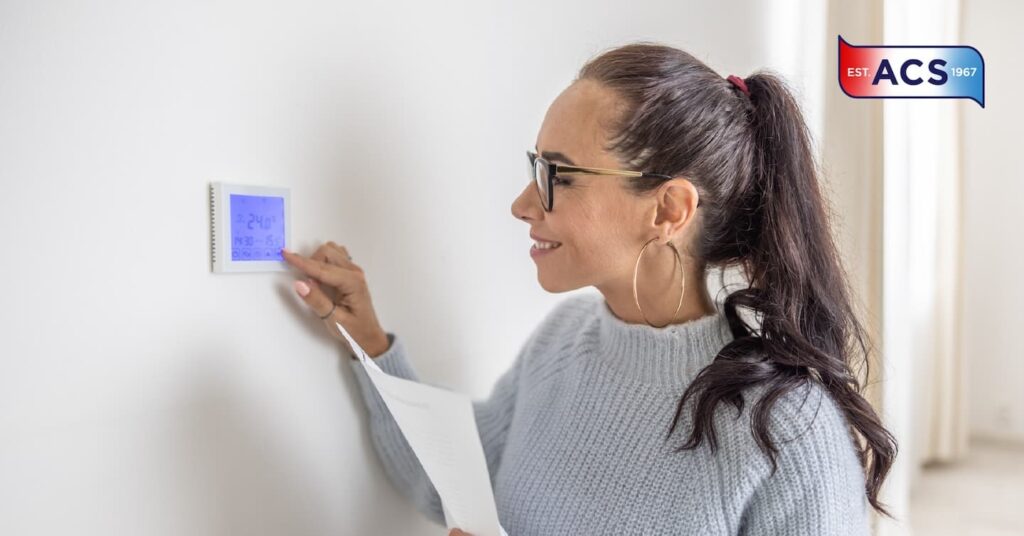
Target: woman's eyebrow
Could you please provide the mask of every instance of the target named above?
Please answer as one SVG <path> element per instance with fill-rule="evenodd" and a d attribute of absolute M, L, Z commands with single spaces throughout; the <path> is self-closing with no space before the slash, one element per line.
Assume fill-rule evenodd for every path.
<path fill-rule="evenodd" d="M 544 151 L 540 153 L 544 158 L 550 161 L 558 160 L 574 166 L 577 165 L 571 159 L 562 153 L 557 151 Z M 535 153 L 537 149 L 535 145 Z"/>

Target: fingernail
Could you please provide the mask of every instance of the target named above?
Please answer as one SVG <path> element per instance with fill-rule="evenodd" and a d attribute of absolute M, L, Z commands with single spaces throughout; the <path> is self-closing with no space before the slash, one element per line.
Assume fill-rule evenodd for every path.
<path fill-rule="evenodd" d="M 295 281 L 293 285 L 295 290 L 300 296 L 304 297 L 308 295 L 310 291 L 310 287 L 306 283 L 302 281 Z"/>
<path fill-rule="evenodd" d="M 292 251 L 286 248 L 282 248 L 281 251 L 283 253 L 292 254 Z"/>

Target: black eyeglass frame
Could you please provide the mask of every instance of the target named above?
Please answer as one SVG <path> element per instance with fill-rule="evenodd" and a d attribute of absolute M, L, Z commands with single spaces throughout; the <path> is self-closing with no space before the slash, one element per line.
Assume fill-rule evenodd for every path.
<path fill-rule="evenodd" d="M 536 162 L 540 162 L 547 167 L 547 200 L 538 187 L 537 191 L 545 211 L 550 212 L 553 208 L 554 187 L 553 180 L 560 174 L 566 175 L 578 173 L 596 175 L 627 176 L 632 177 L 670 179 L 674 177 L 663 174 L 650 172 L 627 170 L 619 170 L 591 167 L 587 167 L 553 163 L 528 148 L 527 154 L 530 165 L 530 171 L 532 182 L 537 183 L 537 173 Z M 701 206 L 701 200 L 698 200 L 697 206 Z"/>

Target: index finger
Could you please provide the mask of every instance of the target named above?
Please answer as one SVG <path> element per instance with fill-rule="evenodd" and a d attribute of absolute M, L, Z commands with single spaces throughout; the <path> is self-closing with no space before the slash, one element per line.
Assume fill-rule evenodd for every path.
<path fill-rule="evenodd" d="M 281 252 L 285 261 L 306 273 L 306 274 L 320 279 L 320 276 L 323 272 L 323 262 L 313 259 L 309 259 L 295 252 L 282 248 Z"/>
<path fill-rule="evenodd" d="M 307 258 L 294 252 L 282 249 L 282 254 L 287 262 L 298 268 L 307 275 L 330 285 L 341 287 L 345 285 L 343 274 L 345 274 L 345 268 L 321 261 Z"/>

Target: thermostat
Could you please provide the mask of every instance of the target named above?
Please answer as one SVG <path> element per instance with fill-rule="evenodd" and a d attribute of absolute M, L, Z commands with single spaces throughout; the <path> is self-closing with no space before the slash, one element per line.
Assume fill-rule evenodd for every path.
<path fill-rule="evenodd" d="M 211 260 L 213 272 L 239 272 L 288 271 L 288 266 L 279 250 L 290 246 L 290 190 L 286 188 L 232 184 L 214 181 L 210 186 L 211 241 Z"/>

